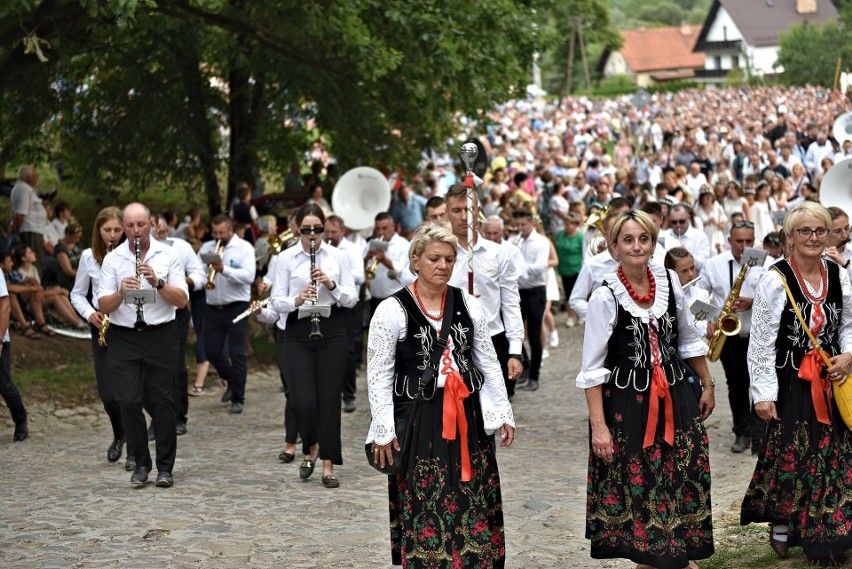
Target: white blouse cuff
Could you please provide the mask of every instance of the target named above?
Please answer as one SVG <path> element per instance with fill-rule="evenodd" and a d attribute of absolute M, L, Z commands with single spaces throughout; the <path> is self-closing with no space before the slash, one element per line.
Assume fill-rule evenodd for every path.
<path fill-rule="evenodd" d="M 605 368 L 597 369 L 579 373 L 576 379 L 576 385 L 578 388 L 585 389 L 604 384 L 608 382 L 611 371 Z"/>
<path fill-rule="evenodd" d="M 696 340 L 685 344 L 679 344 L 678 348 L 678 352 L 684 360 L 686 359 L 698 356 L 702 356 L 706 355 L 709 346 L 701 339 Z"/>
<path fill-rule="evenodd" d="M 392 404 L 383 405 L 378 415 L 373 417 L 365 444 L 375 443 L 379 445 L 385 445 L 391 442 L 396 435 L 395 430 L 394 409 L 394 405 Z"/>

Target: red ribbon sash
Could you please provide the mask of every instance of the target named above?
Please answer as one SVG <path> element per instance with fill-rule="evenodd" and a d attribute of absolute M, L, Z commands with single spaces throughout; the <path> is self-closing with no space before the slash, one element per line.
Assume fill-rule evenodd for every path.
<path fill-rule="evenodd" d="M 670 446 L 674 446 L 674 430 L 673 405 L 668 382 L 660 365 L 654 365 L 651 378 L 650 397 L 648 416 L 644 440 L 643 449 L 653 445 L 658 424 L 659 408 L 659 399 L 664 400 L 665 424 L 664 439 Z"/>
<path fill-rule="evenodd" d="M 826 424 L 830 424 L 831 407 L 827 404 L 827 400 L 831 400 L 832 394 L 831 383 L 822 377 L 821 371 L 826 366 L 823 360 L 817 349 L 812 349 L 804 355 L 799 367 L 798 377 L 803 380 L 811 383 L 811 393 L 815 415 L 820 423 Z"/>
<path fill-rule="evenodd" d="M 457 371 L 451 371 L 447 376 L 444 388 L 442 437 L 450 442 L 457 439 L 457 431 L 461 439 L 461 467 L 462 471 L 461 480 L 468 483 L 471 479 L 471 465 L 468 444 L 467 432 L 468 426 L 463 406 L 463 402 L 470 394 L 461 377 Z"/>

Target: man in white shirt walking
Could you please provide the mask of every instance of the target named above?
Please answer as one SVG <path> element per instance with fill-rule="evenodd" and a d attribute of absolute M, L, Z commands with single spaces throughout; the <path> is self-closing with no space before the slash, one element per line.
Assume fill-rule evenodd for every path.
<path fill-rule="evenodd" d="M 662 231 L 665 237 L 673 237 L 679 241 L 680 245 L 689 251 L 693 256 L 696 268 L 700 274 L 705 264 L 710 257 L 710 244 L 705 232 L 692 226 L 690 213 L 688 207 L 682 204 L 672 206 L 669 212 L 669 221 L 670 229 Z"/>
<path fill-rule="evenodd" d="M 390 213 L 383 212 L 376 215 L 375 220 L 375 236 L 371 241 L 364 261 L 369 267 L 375 259 L 374 278 L 368 278 L 367 283 L 370 293 L 370 315 L 374 312 L 378 304 L 415 280 L 407 267 L 409 262 L 408 255 L 409 241 L 396 233 L 394 220 Z M 373 241 L 388 243 L 386 250 L 373 246 Z"/>
<path fill-rule="evenodd" d="M 203 263 L 203 255 L 215 252 L 217 240 L 221 242 L 223 251 L 221 260 L 207 265 L 215 272 L 212 281 L 207 284 L 204 334 L 206 354 L 219 375 L 228 385 L 222 399 L 223 404 L 230 401 L 230 414 L 239 414 L 243 411 L 247 373 L 246 341 L 248 326 L 247 318 L 233 324 L 233 319 L 248 308 L 251 297 L 251 286 L 255 278 L 256 268 L 254 249 L 252 245 L 235 234 L 231 219 L 225 214 L 220 214 L 212 219 L 212 241 L 204 243 L 198 253 Z M 226 341 L 228 357 L 224 356 Z"/>

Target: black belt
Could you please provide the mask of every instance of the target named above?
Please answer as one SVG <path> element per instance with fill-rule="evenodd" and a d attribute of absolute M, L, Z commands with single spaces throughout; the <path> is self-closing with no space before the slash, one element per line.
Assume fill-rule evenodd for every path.
<path fill-rule="evenodd" d="M 112 325 L 118 328 L 125 330 L 139 332 L 152 331 L 157 330 L 171 324 L 175 324 L 175 320 L 170 320 L 162 323 L 151 325 L 150 323 L 143 328 L 133 328 L 124 326 L 116 325 Z"/>
<path fill-rule="evenodd" d="M 236 301 L 223 305 L 219 305 L 207 304 L 208 307 L 218 310 L 225 310 L 236 307 L 236 306 L 244 304 L 249 304 L 249 301 Z"/>

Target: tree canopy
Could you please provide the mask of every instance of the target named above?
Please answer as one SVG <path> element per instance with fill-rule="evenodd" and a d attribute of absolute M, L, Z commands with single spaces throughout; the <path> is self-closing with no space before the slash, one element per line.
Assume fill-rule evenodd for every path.
<path fill-rule="evenodd" d="M 262 170 L 286 171 L 286 164 L 300 156 L 322 132 L 344 169 L 359 164 L 383 165 L 412 164 L 424 148 L 438 146 L 458 131 L 458 114 L 474 116 L 521 91 L 529 81 L 532 53 L 547 43 L 546 35 L 530 32 L 549 4 L 543 0 L 426 0 L 413 4 L 405 0 L 300 1 L 288 0 L 9 0 L 0 7 L 0 136 L 0 166 L 60 157 L 75 183 L 90 190 L 98 199 L 113 199 L 113 192 L 137 191 L 153 184 L 201 192 L 211 213 L 220 211 L 222 186 L 231 194 L 237 180 L 252 180 Z"/>
<path fill-rule="evenodd" d="M 823 26 L 816 25 L 806 22 L 792 27 L 781 36 L 777 65 L 783 66 L 784 72 L 780 77 L 785 84 L 798 85 L 810 84 L 832 87 L 838 58 L 841 60 L 841 70 L 849 70 L 852 63 L 852 38 L 848 32 L 852 23 L 852 2 L 844 0 L 837 3 L 839 14 L 839 21 L 832 21 Z"/>

